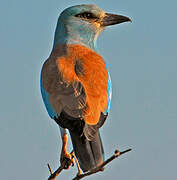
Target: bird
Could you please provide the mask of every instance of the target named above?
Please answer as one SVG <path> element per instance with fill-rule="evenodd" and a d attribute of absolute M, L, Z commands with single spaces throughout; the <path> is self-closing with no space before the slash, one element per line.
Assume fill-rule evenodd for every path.
<path fill-rule="evenodd" d="M 52 51 L 48 58 L 44 63 L 41 70 L 40 85 L 42 98 L 49 116 L 58 124 L 62 139 L 62 146 L 60 158 L 60 163 L 63 163 L 67 159 L 72 159 L 71 154 L 67 152 L 68 132 L 69 132 L 76 157 L 83 172 L 87 172 L 103 163 L 104 159 L 104 150 L 101 137 L 99 130 L 103 125 L 107 119 L 111 104 L 112 90 L 111 79 L 106 62 L 98 52 L 97 47 L 97 38 L 106 27 L 109 26 L 126 22 L 131 21 L 131 18 L 121 15 L 107 13 L 96 5 L 92 4 L 82 4 L 73 6 L 66 9 L 61 13 L 58 19 L 54 36 L 54 41 Z M 69 168 L 71 164 L 71 161 L 65 164 L 65 169 Z"/>

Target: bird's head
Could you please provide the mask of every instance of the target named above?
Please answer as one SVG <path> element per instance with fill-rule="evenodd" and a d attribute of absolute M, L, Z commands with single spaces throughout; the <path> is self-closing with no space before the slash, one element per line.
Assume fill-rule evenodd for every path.
<path fill-rule="evenodd" d="M 89 47 L 95 50 L 95 46 L 96 40 L 98 36 L 106 26 L 123 23 L 124 22 L 131 21 L 129 18 L 124 16 L 106 13 L 101 9 L 95 5 L 89 4 L 85 4 L 83 5 L 78 5 L 70 7 L 64 10 L 61 14 L 58 20 L 58 22 L 55 34 L 54 46 L 60 43 L 75 44 L 77 43 L 82 44 Z"/>

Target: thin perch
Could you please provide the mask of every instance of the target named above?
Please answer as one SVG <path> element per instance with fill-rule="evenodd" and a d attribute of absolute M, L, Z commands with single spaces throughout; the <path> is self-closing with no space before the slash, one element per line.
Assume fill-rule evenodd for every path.
<path fill-rule="evenodd" d="M 115 151 L 114 155 L 113 155 L 105 161 L 99 166 L 86 173 L 78 175 L 77 173 L 77 176 L 72 180 L 79 180 L 87 176 L 89 176 L 96 173 L 100 171 L 104 171 L 103 170 L 105 166 L 116 158 L 123 154 L 127 153 L 128 152 L 132 150 L 130 149 L 128 149 L 126 150 L 122 152 L 121 152 L 118 150 Z"/>
<path fill-rule="evenodd" d="M 103 171 L 105 166 L 115 159 L 121 155 L 126 153 L 130 151 L 131 151 L 131 149 L 127 149 L 127 150 L 120 152 L 119 150 L 115 150 L 115 151 L 114 155 L 113 155 L 105 161 L 99 166 L 85 173 L 81 174 L 81 171 L 80 167 L 78 163 L 78 161 L 74 153 L 74 151 L 71 152 L 72 158 L 74 157 L 78 169 L 78 173 L 77 173 L 76 177 L 73 178 L 73 180 L 79 180 L 87 176 L 89 176 L 98 172 Z M 57 176 L 61 173 L 65 166 L 65 163 L 68 161 L 67 158 L 53 174 L 50 166 L 48 163 L 48 167 L 50 174 L 50 178 L 49 176 L 48 180 L 55 180 Z"/>

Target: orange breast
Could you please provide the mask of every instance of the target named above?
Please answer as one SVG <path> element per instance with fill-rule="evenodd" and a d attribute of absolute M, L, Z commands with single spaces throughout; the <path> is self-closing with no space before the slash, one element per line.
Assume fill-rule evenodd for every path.
<path fill-rule="evenodd" d="M 80 81 L 82 84 L 84 88 L 86 95 L 87 110 L 84 113 L 84 118 L 87 124 L 94 125 L 98 123 L 100 115 L 101 112 L 105 112 L 106 110 L 108 100 L 107 87 L 108 76 L 105 64 L 103 58 L 99 55 L 90 49 L 80 45 L 69 45 L 68 47 L 67 56 L 60 57 L 57 61 L 59 70 L 62 74 L 63 78 L 66 82 L 71 83 L 74 81 Z M 76 64 L 78 61 L 81 65 L 81 73 L 77 73 L 76 68 L 75 70 Z"/>

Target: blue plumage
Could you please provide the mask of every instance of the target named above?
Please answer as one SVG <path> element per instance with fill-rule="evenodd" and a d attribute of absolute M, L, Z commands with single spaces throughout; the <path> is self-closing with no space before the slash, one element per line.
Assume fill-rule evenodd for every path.
<path fill-rule="evenodd" d="M 109 113 L 110 111 L 111 106 L 112 94 L 112 88 L 111 77 L 107 67 L 107 64 L 106 66 L 108 74 L 108 78 L 107 87 L 108 98 L 108 102 L 106 112 Z"/>
<path fill-rule="evenodd" d="M 47 111 L 50 117 L 50 118 L 54 119 L 54 117 L 57 117 L 57 114 L 54 109 L 50 103 L 49 99 L 50 95 L 45 91 L 42 84 L 42 80 L 40 78 L 40 87 L 43 100 L 44 103 Z"/>

